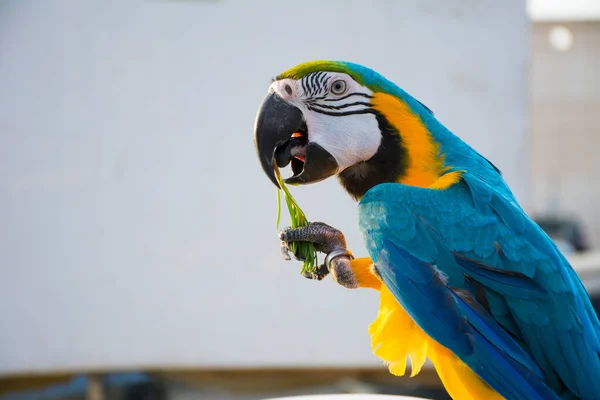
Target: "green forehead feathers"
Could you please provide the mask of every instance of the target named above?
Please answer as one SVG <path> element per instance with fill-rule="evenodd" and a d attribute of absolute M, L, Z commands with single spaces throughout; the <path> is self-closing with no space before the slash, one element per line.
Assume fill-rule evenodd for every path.
<path fill-rule="evenodd" d="M 318 60 L 304 63 L 298 65 L 285 71 L 275 78 L 275 80 L 286 79 L 300 79 L 314 72 L 321 71 L 343 73 L 347 74 L 353 78 L 359 84 L 367 87 L 374 92 L 385 92 L 401 96 L 404 92 L 375 71 L 361 65 L 353 63 L 341 61 Z"/>
<path fill-rule="evenodd" d="M 344 73 L 349 75 L 359 83 L 363 84 L 358 76 L 355 76 L 345 63 L 334 61 L 319 60 L 317 61 L 313 61 L 300 64 L 285 71 L 275 78 L 276 80 L 285 79 L 292 79 L 296 80 L 301 78 L 314 72 L 322 71 Z"/>

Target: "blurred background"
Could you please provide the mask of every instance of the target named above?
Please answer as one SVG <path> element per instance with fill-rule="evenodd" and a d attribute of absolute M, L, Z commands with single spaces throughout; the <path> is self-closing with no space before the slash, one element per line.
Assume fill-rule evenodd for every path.
<path fill-rule="evenodd" d="M 372 353 L 367 329 L 378 310 L 377 292 L 345 290 L 328 280 L 316 283 L 299 277 L 299 265 L 280 260 L 275 223 L 276 191 L 261 171 L 254 152 L 252 132 L 255 114 L 274 75 L 301 62 L 317 59 L 351 60 L 374 68 L 429 106 L 441 121 L 499 166 L 523 206 L 558 243 L 579 273 L 596 305 L 600 308 L 600 177 L 600 129 L 594 118 L 600 111 L 600 3 L 596 0 L 405 0 L 341 1 L 209 0 L 51 1 L 3 0 L 0 4 L 0 318 L 0 400 L 51 399 L 200 399 L 245 400 L 310 393 L 387 393 L 447 399 L 435 373 L 428 367 L 415 378 L 392 377 Z M 293 191 L 310 219 L 326 221 L 344 232 L 355 254 L 364 253 L 356 224 L 356 206 L 334 180 Z"/>

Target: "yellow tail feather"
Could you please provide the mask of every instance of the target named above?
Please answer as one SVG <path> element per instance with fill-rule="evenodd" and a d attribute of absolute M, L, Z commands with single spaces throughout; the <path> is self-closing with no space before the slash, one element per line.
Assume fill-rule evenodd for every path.
<path fill-rule="evenodd" d="M 449 350 L 428 336 L 413 320 L 395 299 L 387 287 L 382 284 L 380 288 L 380 306 L 377 318 L 369 327 L 369 333 L 371 337 L 373 352 L 384 361 L 391 373 L 398 376 L 403 376 L 406 371 L 406 359 L 409 358 L 411 362 L 411 378 L 419 373 L 427 358 L 433 363 L 443 384 L 451 397 L 456 400 L 502 400 L 503 398 L 484 382 L 465 364 Z"/>

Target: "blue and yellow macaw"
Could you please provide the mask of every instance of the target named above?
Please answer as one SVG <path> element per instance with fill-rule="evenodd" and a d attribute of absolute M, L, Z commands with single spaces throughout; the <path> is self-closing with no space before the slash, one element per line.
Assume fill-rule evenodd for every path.
<path fill-rule="evenodd" d="M 370 258 L 355 258 L 347 249 L 343 233 L 319 221 L 302 228 L 287 228 L 279 233 L 284 251 L 293 242 L 313 242 L 326 254 L 325 263 L 308 277 L 319 279 L 330 273 L 337 282 L 348 288 L 368 287 L 380 291 L 380 311 L 369 329 L 374 353 L 384 360 L 393 374 L 404 375 L 407 356 L 411 361 L 414 376 L 429 357 L 449 394 L 455 399 L 600 399 L 600 323 L 580 279 L 549 237 L 525 214 L 503 179 L 498 168 L 442 125 L 427 107 L 372 69 L 348 62 L 318 61 L 297 65 L 275 78 L 257 115 L 254 140 L 263 169 L 276 185 L 274 166 L 283 167 L 291 163 L 293 174 L 286 183 L 309 184 L 336 175 L 344 188 L 358 202 L 359 224 Z"/>

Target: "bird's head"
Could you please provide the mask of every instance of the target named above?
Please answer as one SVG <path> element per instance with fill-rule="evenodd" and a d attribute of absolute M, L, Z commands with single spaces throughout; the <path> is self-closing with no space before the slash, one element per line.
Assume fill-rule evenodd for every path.
<path fill-rule="evenodd" d="M 421 117 L 432 116 L 427 108 L 375 71 L 353 63 L 329 61 L 316 61 L 299 65 L 284 72 L 274 79 L 260 108 L 255 122 L 255 143 L 262 168 L 274 184 L 279 186 L 274 170 L 275 166 L 282 168 L 291 163 L 293 175 L 285 180 L 286 183 L 305 184 L 317 182 L 337 174 L 346 189 L 356 198 L 360 198 L 370 187 L 383 182 L 396 182 L 408 176 L 417 163 L 429 161 L 437 165 L 437 148 Z M 413 160 L 419 154 L 432 160 Z M 426 168 L 435 172 L 435 166 L 430 165 Z M 408 132 L 401 136 L 400 130 Z"/>

